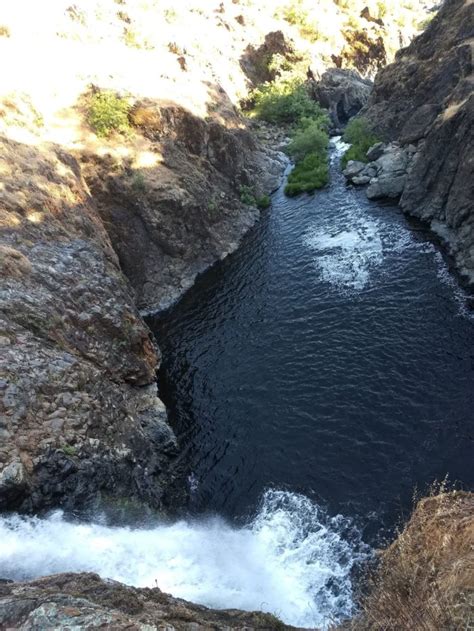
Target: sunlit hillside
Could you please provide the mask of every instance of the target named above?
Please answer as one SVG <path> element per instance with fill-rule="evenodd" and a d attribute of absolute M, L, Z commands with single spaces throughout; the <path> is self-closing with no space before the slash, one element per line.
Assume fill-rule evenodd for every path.
<path fill-rule="evenodd" d="M 399 3 L 394 0 L 322 0 L 316 3 L 308 0 L 280 0 L 276 1 L 234 0 L 217 1 L 187 0 L 180 2 L 161 1 L 93 0 L 71 3 L 67 0 L 51 0 L 44 4 L 33 0 L 4 1 L 0 9 L 0 47 L 3 59 L 11 60 L 2 69 L 1 95 L 28 97 L 36 113 L 33 118 L 48 138 L 68 145 L 85 141 L 85 129 L 80 129 L 82 120 L 67 109 L 79 103 L 81 96 L 91 84 L 139 97 L 162 98 L 182 104 L 200 116 L 215 115 L 223 101 L 215 95 L 224 90 L 234 104 L 245 97 L 260 68 L 263 80 L 272 52 L 260 49 L 268 32 L 282 31 L 285 40 L 311 67 L 316 75 L 329 66 L 356 67 L 364 74 L 372 76 L 378 67 L 391 60 L 399 47 L 407 44 L 425 23 L 429 14 L 426 0 Z M 249 65 L 257 65 L 256 74 L 249 72 Z"/>

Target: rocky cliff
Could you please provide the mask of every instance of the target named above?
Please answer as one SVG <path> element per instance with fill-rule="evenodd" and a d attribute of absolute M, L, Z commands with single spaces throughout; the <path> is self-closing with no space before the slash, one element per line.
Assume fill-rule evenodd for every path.
<path fill-rule="evenodd" d="M 4 104 L 0 155 L 2 170 L 1 212 L 3 225 L 0 263 L 2 270 L 2 441 L 0 449 L 0 507 L 32 510 L 54 505 L 75 506 L 113 497 L 143 500 L 148 506 L 161 507 L 172 473 L 172 462 L 177 447 L 154 381 L 160 355 L 136 307 L 157 308 L 169 304 L 192 283 L 195 274 L 237 246 L 240 237 L 258 217 L 257 209 L 240 203 L 239 186 L 252 180 L 268 192 L 277 183 L 282 164 L 263 154 L 246 130 L 230 130 L 215 122 L 205 122 L 182 109 L 152 105 L 136 107 L 135 116 L 146 111 L 156 117 L 143 133 L 160 135 L 160 142 L 141 135 L 142 124 L 125 144 L 145 146 L 153 160 L 162 149 L 167 158 L 145 171 L 137 186 L 137 172 L 126 159 L 123 163 L 109 154 L 67 151 L 55 143 L 44 143 L 18 102 Z M 171 119 L 168 129 L 158 128 L 160 117 Z M 15 140 L 15 130 L 22 132 L 22 141 Z"/>
<path fill-rule="evenodd" d="M 362 113 L 384 140 L 399 142 L 408 159 L 402 188 L 397 191 L 401 207 L 408 213 L 429 223 L 448 245 L 461 274 L 474 283 L 474 79 L 473 70 L 474 4 L 465 0 L 446 0 L 438 13 L 424 33 L 397 54 L 395 62 L 378 73 L 369 103 Z"/>
<path fill-rule="evenodd" d="M 135 77 L 142 62 L 152 63 L 155 58 L 123 43 L 116 47 L 103 36 L 103 48 L 74 38 L 74 26 L 84 27 L 86 17 L 65 12 L 70 31 L 47 32 L 56 23 L 39 24 L 31 44 L 38 45 L 38 56 L 22 66 L 22 51 L 25 44 L 24 22 L 14 23 L 8 37 L 0 37 L 3 55 L 19 62 L 5 78 L 0 97 L 0 212 L 2 227 L 0 250 L 1 286 L 1 334 L 0 509 L 38 510 L 54 506 L 89 508 L 140 504 L 151 509 L 163 509 L 171 503 L 166 491 L 172 487 L 177 444 L 158 395 L 155 379 L 160 354 L 139 312 L 167 307 L 191 285 L 197 273 L 235 248 L 244 233 L 260 215 L 254 204 L 241 203 L 241 187 L 247 187 L 256 196 L 277 186 L 284 162 L 280 155 L 260 147 L 227 95 L 205 66 L 201 73 L 183 70 L 169 51 L 162 59 L 173 62 L 167 74 L 149 85 L 149 76 Z M 101 105 L 92 124 L 91 102 Z M 105 54 L 106 62 L 102 68 L 96 50 Z M 124 14 L 114 20 L 123 24 Z"/>

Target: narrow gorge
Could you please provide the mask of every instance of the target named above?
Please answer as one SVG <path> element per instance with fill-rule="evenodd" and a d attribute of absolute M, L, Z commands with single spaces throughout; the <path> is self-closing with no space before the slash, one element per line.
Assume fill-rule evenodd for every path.
<path fill-rule="evenodd" d="M 1 351 L 0 496 L 0 629 L 291 629 L 465 629 L 474 624 L 473 373 L 474 184 L 473 73 L 474 5 L 468 0 L 411 3 L 319 1 L 294 0 L 163 3 L 108 0 L 70 4 L 61 0 L 45 8 L 25 0 L 0 8 L 0 47 L 9 64 L 0 91 Z"/>

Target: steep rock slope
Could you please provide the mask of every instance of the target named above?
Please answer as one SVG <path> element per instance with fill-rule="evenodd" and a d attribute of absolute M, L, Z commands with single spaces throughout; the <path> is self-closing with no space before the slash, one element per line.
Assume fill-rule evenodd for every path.
<path fill-rule="evenodd" d="M 204 121 L 180 107 L 151 102 L 134 108 L 136 128 L 127 139 L 103 142 L 104 152 L 68 149 L 45 140 L 31 119 L 36 115 L 29 104 L 19 99 L 3 102 L 0 140 L 2 237 L 0 246 L 2 326 L 1 344 L 2 440 L 0 447 L 0 507 L 30 510 L 58 505 L 69 507 L 109 503 L 111 498 L 143 501 L 156 509 L 166 504 L 165 491 L 173 478 L 172 464 L 178 448 L 154 383 L 159 354 L 137 309 L 165 307 L 191 284 L 197 272 L 236 247 L 242 235 L 258 217 L 257 209 L 239 202 L 239 185 L 247 183 L 268 193 L 278 182 L 283 162 L 272 159 L 260 149 L 245 128 L 230 129 L 215 121 Z M 131 156 L 148 159 L 146 168 L 135 168 Z M 129 152 L 124 160 L 117 151 L 117 145 Z M 168 117 L 168 129 L 156 122 Z"/>
<path fill-rule="evenodd" d="M 371 99 L 362 114 L 385 139 L 399 141 L 402 146 L 416 145 L 416 151 L 411 162 L 400 202 L 402 208 L 409 213 L 426 221 L 448 242 L 460 272 L 474 282 L 474 83 L 473 66 L 474 44 L 474 4 L 469 0 L 447 0 L 424 33 L 414 40 L 410 46 L 397 54 L 395 62 L 378 73 Z"/>
<path fill-rule="evenodd" d="M 0 97 L 0 209 L 2 228 L 0 247 L 1 290 L 0 423 L 0 509 L 36 510 L 56 506 L 71 508 L 115 507 L 139 502 L 155 510 L 176 503 L 166 495 L 175 477 L 176 441 L 154 383 L 160 355 L 138 310 L 167 307 L 193 282 L 195 274 L 236 247 L 240 238 L 259 216 L 256 207 L 240 202 L 240 186 L 251 186 L 256 195 L 276 188 L 284 164 L 280 156 L 258 145 L 222 87 L 210 81 L 212 72 L 188 73 L 177 66 L 150 84 L 148 76 L 136 78 L 136 70 L 144 58 L 125 45 L 111 46 L 102 64 L 95 48 L 40 28 L 33 38 L 39 53 L 23 65 L 24 33 L 0 39 L 3 55 L 19 61 L 5 79 Z M 97 93 L 111 94 L 129 109 L 124 133 L 112 130 L 105 138 L 95 134 L 89 120 L 90 99 Z"/>
<path fill-rule="evenodd" d="M 56 146 L 36 148 L 2 136 L 0 140 L 2 243 L 0 247 L 2 327 L 1 380 L 2 400 L 0 462 L 0 508 L 35 509 L 55 505 L 75 506 L 98 498 L 100 492 L 147 500 L 153 507 L 161 504 L 164 478 L 169 475 L 170 459 L 176 449 L 174 436 L 167 424 L 164 407 L 157 397 L 154 375 L 158 359 L 157 351 L 134 304 L 132 291 L 121 271 L 118 260 L 74 158 Z"/>

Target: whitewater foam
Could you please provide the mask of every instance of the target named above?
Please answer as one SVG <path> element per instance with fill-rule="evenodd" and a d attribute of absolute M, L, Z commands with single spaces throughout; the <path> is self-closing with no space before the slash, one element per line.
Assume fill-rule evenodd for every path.
<path fill-rule="evenodd" d="M 93 571 L 102 576 L 136 586 L 156 586 L 178 597 L 215 608 L 234 608 L 269 611 L 288 623 L 296 626 L 326 628 L 330 622 L 352 615 L 353 605 L 350 572 L 355 563 L 367 555 L 368 550 L 361 542 L 359 533 L 349 520 L 340 516 L 330 518 L 314 503 L 302 495 L 279 491 L 270 491 L 265 494 L 258 514 L 247 527 L 235 528 L 218 517 L 150 526 L 138 529 L 106 526 L 95 523 L 71 523 L 59 511 L 44 519 L 14 515 L 0 519 L 0 576 L 20 580 L 63 571 Z"/>
<path fill-rule="evenodd" d="M 331 226 L 325 230 L 318 226 L 306 234 L 304 238 L 305 245 L 316 252 L 315 263 L 323 280 L 343 290 L 360 290 L 366 287 L 370 279 L 370 273 L 373 268 L 381 265 L 383 261 L 383 249 L 379 221 L 367 216 L 354 212 L 343 222 L 337 221 L 338 226 L 345 225 L 343 230 Z"/>

